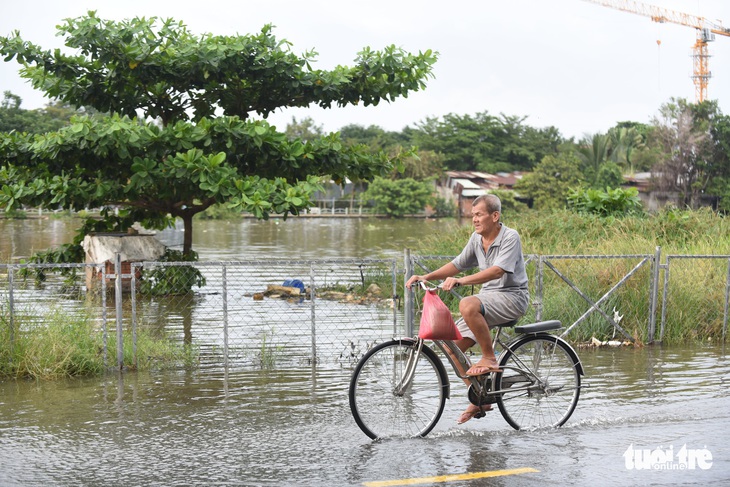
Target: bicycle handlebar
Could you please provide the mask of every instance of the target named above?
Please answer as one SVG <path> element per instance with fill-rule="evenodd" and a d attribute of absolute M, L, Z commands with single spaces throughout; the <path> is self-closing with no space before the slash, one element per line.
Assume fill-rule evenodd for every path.
<path fill-rule="evenodd" d="M 417 281 L 417 284 L 421 286 L 421 288 L 427 291 L 433 291 L 441 288 L 441 284 L 437 284 L 436 286 L 430 287 L 426 285 L 426 283 L 430 283 L 430 281 Z"/>
<path fill-rule="evenodd" d="M 440 284 L 436 284 L 436 285 L 432 287 L 426 285 L 428 284 L 425 283 L 434 284 L 429 281 L 417 281 L 417 284 L 421 286 L 424 290 L 428 291 L 432 291 L 440 289 L 442 289 L 442 283 Z M 458 287 L 462 285 L 457 283 L 454 287 Z"/>

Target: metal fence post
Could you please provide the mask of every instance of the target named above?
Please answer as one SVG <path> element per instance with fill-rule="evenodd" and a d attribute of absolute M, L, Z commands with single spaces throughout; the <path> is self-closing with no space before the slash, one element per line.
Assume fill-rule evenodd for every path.
<path fill-rule="evenodd" d="M 671 256 L 667 256 L 666 263 L 663 267 L 664 267 L 664 276 L 662 294 L 662 306 L 660 328 L 660 340 L 662 342 L 665 330 L 666 318 L 667 302 L 669 289 L 670 269 L 671 269 L 670 262 Z"/>
<path fill-rule="evenodd" d="M 535 321 L 542 321 L 543 305 L 543 272 L 544 268 L 543 263 L 543 256 L 539 255 L 537 261 L 536 277 L 535 290 L 535 297 L 533 302 L 535 306 L 536 310 L 536 316 Z"/>
<path fill-rule="evenodd" d="M 227 284 L 227 267 L 224 263 L 222 266 L 222 289 L 223 323 L 224 345 L 224 367 L 228 369 L 229 343 L 228 301 Z"/>
<path fill-rule="evenodd" d="M 102 310 L 102 316 L 103 358 L 104 366 L 108 368 L 108 330 L 107 307 L 107 281 L 106 266 L 102 266 L 101 275 L 101 288 Z"/>
<path fill-rule="evenodd" d="M 8 294 L 9 315 L 10 337 L 9 336 L 11 350 L 14 344 L 15 327 L 14 318 L 14 269 L 11 264 L 8 268 L 8 283 L 9 287 Z M 12 360 L 12 354 L 10 354 L 11 358 Z"/>
<path fill-rule="evenodd" d="M 413 292 L 405 286 L 408 280 L 413 274 L 413 269 L 410 251 L 409 249 L 404 249 L 404 265 L 405 269 L 404 284 L 404 304 L 405 336 L 413 336 Z"/>
<path fill-rule="evenodd" d="M 728 307 L 730 300 L 730 259 L 728 259 L 727 264 L 727 279 L 725 282 L 725 313 L 722 319 L 722 341 L 725 342 L 725 337 L 727 333 Z"/>
<path fill-rule="evenodd" d="M 652 279 L 650 287 L 650 309 L 648 333 L 648 343 L 653 343 L 655 334 L 656 322 L 656 314 L 658 291 L 658 284 L 660 267 L 661 253 L 661 247 L 657 246 L 655 252 L 652 271 Z"/>
<path fill-rule="evenodd" d="M 124 350 L 123 346 L 122 309 L 122 282 L 121 259 L 121 254 L 117 253 L 115 257 L 115 293 L 117 338 L 117 365 L 120 370 L 123 368 L 124 360 L 123 354 Z"/>
<path fill-rule="evenodd" d="M 130 267 L 131 276 L 131 284 L 130 288 L 131 296 L 131 309 L 132 331 L 132 344 L 133 364 L 136 370 L 138 367 L 137 344 L 137 326 L 136 303 L 136 284 L 137 266 L 133 263 Z"/>
<path fill-rule="evenodd" d="M 392 295 L 393 303 L 392 301 L 393 317 L 393 326 L 394 336 L 397 335 L 397 307 L 396 305 L 398 297 L 397 292 L 397 262 L 394 258 L 391 265 L 392 275 Z"/>
<path fill-rule="evenodd" d="M 314 264 L 310 264 L 310 291 L 311 313 L 311 336 L 312 358 L 312 365 L 316 364 L 317 357 L 316 342 L 316 321 L 315 312 L 316 308 L 315 303 L 315 294 L 316 290 L 315 281 Z"/>

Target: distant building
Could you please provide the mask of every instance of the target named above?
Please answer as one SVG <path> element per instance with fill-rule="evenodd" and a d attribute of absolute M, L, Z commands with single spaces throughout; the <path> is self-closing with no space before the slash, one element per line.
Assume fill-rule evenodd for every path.
<path fill-rule="evenodd" d="M 458 205 L 460 216 L 468 216 L 471 214 L 472 202 L 475 198 L 494 190 L 513 190 L 515 183 L 521 179 L 523 173 L 519 172 L 493 174 L 477 171 L 446 171 L 445 178 L 437 188 L 441 197 L 454 201 Z"/>
<path fill-rule="evenodd" d="M 682 200 L 682 195 L 676 191 L 658 191 L 653 188 L 652 172 L 640 172 L 624 176 L 624 183 L 623 187 L 636 187 L 639 193 L 639 197 L 647 211 L 654 212 L 670 204 L 678 208 L 684 207 Z M 719 197 L 717 196 L 703 194 L 690 203 L 691 208 L 709 207 L 716 211 L 719 203 Z"/>
<path fill-rule="evenodd" d="M 317 191 L 312 195 L 311 200 L 317 205 L 309 209 L 309 213 L 318 214 L 322 212 L 327 213 L 333 213 L 337 210 L 347 210 L 352 211 L 355 205 L 359 205 L 359 194 L 363 192 L 366 188 L 366 184 L 362 183 L 354 183 L 347 178 L 342 185 L 331 180 L 322 184 L 322 191 Z"/>

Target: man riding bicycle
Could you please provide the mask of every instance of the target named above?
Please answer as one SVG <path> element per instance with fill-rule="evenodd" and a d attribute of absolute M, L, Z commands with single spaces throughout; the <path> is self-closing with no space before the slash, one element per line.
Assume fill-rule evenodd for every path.
<path fill-rule="evenodd" d="M 455 343 L 464 352 L 475 344 L 479 344 L 482 356 L 465 374 L 469 376 L 476 376 L 500 371 L 492 345 L 492 338 L 489 328 L 520 318 L 526 311 L 529 304 L 528 282 L 519 234 L 501 223 L 501 201 L 497 196 L 489 194 L 477 197 L 472 204 L 472 219 L 475 230 L 460 255 L 440 268 L 425 275 L 414 275 L 407 282 L 408 287 L 418 281 L 443 280 L 442 289 L 448 291 L 457 286 L 466 285 L 483 285 L 478 294 L 465 297 L 458 303 L 464 325 L 459 327 L 463 338 Z M 482 412 L 492 410 L 490 405 L 482 406 L 481 411 L 476 405 L 470 404 L 457 421 L 460 425 Z M 456 278 L 457 274 L 476 267 L 480 270 L 476 273 Z"/>

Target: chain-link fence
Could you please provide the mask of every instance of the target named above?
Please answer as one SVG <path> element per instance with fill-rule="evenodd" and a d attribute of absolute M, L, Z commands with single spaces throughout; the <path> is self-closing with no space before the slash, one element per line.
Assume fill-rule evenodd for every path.
<path fill-rule="evenodd" d="M 375 341 L 398 334 L 402 327 L 402 315 L 397 308 L 396 286 L 397 266 L 395 260 L 263 261 L 199 262 L 195 265 L 205 283 L 194 292 L 179 295 L 151 296 L 143 292 L 134 292 L 137 326 L 164 327 L 173 337 L 187 344 L 195 343 L 201 350 L 201 356 L 208 362 L 234 364 L 265 365 L 275 362 L 349 361 Z M 190 264 L 156 263 L 132 265 L 147 274 L 184 267 Z"/>
<path fill-rule="evenodd" d="M 669 337 L 675 341 L 687 339 L 691 340 L 704 339 L 713 336 L 721 336 L 724 342 L 726 338 L 728 322 L 728 305 L 730 301 L 730 255 L 668 255 L 662 267 L 664 271 L 659 340 Z"/>
<path fill-rule="evenodd" d="M 419 303 L 410 292 L 403 292 L 403 281 L 411 274 L 423 274 L 452 260 L 450 256 L 406 255 L 405 260 L 346 259 L 314 261 L 256 261 L 182 263 L 148 262 L 114 266 L 14 264 L 0 265 L 0 336 L 12 341 L 16 333 L 31 333 L 52 316 L 91 319 L 95 331 L 110 339 L 102 341 L 105 348 L 131 338 L 136 348 L 136 332 L 144 330 L 196 348 L 203 366 L 278 366 L 332 363 L 352 364 L 374 343 L 396 336 L 412 335 L 417 327 Z M 525 256 L 532 304 L 523 322 L 553 319 L 562 320 L 567 338 L 578 342 L 595 335 L 602 340 L 658 340 L 726 336 L 730 295 L 730 256 L 667 256 L 663 265 L 659 250 L 654 254 L 614 256 Z M 477 292 L 478 288 L 459 288 L 461 294 Z M 446 302 L 457 298 L 444 296 Z"/>
<path fill-rule="evenodd" d="M 53 316 L 90 319 L 105 336 L 119 336 L 118 345 L 125 336 L 144 330 L 196 348 L 203 366 L 210 364 L 271 366 L 354 360 L 373 343 L 403 333 L 403 316 L 396 291 L 396 277 L 402 274 L 395 260 L 359 260 L 202 262 L 188 263 L 149 262 L 133 263 L 120 270 L 118 280 L 113 266 L 16 264 L 0 266 L 7 278 L 0 283 L 0 323 L 10 341 L 16 331 L 30 332 Z"/>
<path fill-rule="evenodd" d="M 560 319 L 566 327 L 562 335 L 583 340 L 595 337 L 618 341 L 651 340 L 656 304 L 654 254 L 641 255 L 587 256 L 569 256 L 565 255 L 541 256 L 538 261 L 539 270 L 537 283 L 536 310 L 536 319 Z"/>

